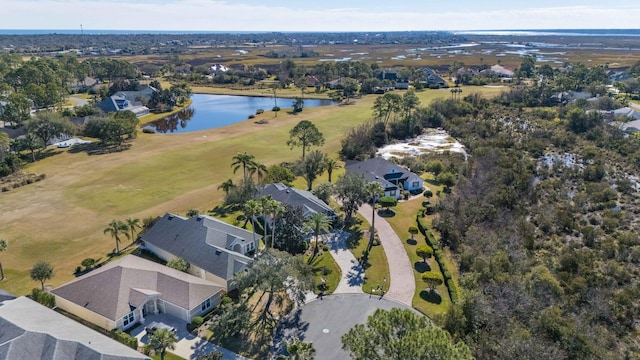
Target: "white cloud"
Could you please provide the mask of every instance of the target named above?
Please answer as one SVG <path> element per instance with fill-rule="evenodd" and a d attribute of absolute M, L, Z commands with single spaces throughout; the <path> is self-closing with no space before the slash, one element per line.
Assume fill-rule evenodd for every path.
<path fill-rule="evenodd" d="M 3 0 L 0 26 L 6 29 L 76 29 L 81 24 L 87 29 L 160 30 L 259 31 L 365 31 L 521 29 L 574 28 L 637 28 L 637 16 L 640 12 L 640 6 L 620 8 L 605 7 L 571 6 L 547 8 L 509 9 L 476 12 L 448 11 L 425 13 L 405 11 L 399 5 L 397 11 L 380 13 L 354 8 L 336 8 L 321 11 L 269 6 L 252 6 L 223 1 L 203 0 L 146 1 L 80 0 Z"/>

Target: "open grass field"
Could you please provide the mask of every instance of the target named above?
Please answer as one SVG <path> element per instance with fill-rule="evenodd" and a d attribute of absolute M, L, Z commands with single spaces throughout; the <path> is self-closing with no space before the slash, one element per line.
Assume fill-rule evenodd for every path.
<path fill-rule="evenodd" d="M 351 105 L 311 108 L 298 115 L 290 115 L 283 111 L 275 119 L 272 112 L 267 112 L 254 120 L 267 117 L 270 123 L 260 125 L 246 121 L 222 128 L 190 133 L 165 135 L 140 133 L 129 151 L 104 155 L 90 155 L 70 149 L 51 149 L 52 155 L 26 168 L 25 172 L 46 173 L 46 180 L 0 194 L 0 237 L 8 241 L 8 250 L 0 254 L 6 277 L 0 287 L 18 295 L 26 294 L 38 284 L 29 278 L 29 268 L 40 259 L 52 263 L 56 275 L 46 284 L 56 287 L 72 279 L 74 270 L 85 257 L 100 258 L 113 250 L 115 241 L 102 231 L 112 219 L 141 218 L 160 215 L 169 211 L 183 214 L 190 208 L 204 210 L 211 209 L 222 201 L 223 193 L 216 188 L 226 179 L 240 179 L 231 169 L 231 159 L 236 153 L 245 151 L 256 155 L 257 160 L 267 165 L 296 160 L 301 154 L 300 148 L 290 149 L 286 144 L 289 130 L 300 120 L 312 120 L 324 134 L 327 143 L 321 149 L 336 157 L 343 134 L 353 126 L 369 119 L 375 95 L 354 100 Z M 434 98 L 451 96 L 448 90 L 428 90 L 419 94 L 424 105 Z M 499 89 L 466 87 L 465 93 L 480 91 L 490 95 L 498 93 Z M 324 181 L 325 175 L 316 181 Z"/>
<path fill-rule="evenodd" d="M 386 292 L 388 290 L 391 284 L 391 280 L 387 258 L 382 246 L 378 245 L 372 247 L 365 265 L 365 278 L 362 287 L 362 291 L 369 294 L 373 289 L 377 289 L 379 285 L 384 287 Z M 363 233 L 356 246 L 350 249 L 356 259 L 360 259 L 366 250 L 369 239 L 367 235 L 364 231 L 369 230 L 371 226 L 360 214 L 356 215 L 360 222 L 360 228 L 363 232 Z"/>

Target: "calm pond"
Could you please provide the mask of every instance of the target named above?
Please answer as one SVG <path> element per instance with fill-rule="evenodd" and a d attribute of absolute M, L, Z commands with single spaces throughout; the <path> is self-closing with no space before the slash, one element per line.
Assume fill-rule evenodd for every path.
<path fill-rule="evenodd" d="M 195 94 L 191 96 L 192 106 L 159 120 L 145 124 L 145 127 L 150 127 L 158 133 L 183 133 L 221 127 L 242 121 L 247 120 L 249 115 L 255 114 L 257 109 L 263 109 L 270 112 L 274 105 L 274 99 L 269 97 L 234 96 L 224 95 Z M 331 105 L 335 103 L 329 100 L 304 99 L 304 108 Z M 283 98 L 275 98 L 280 109 L 292 108 L 293 99 Z"/>

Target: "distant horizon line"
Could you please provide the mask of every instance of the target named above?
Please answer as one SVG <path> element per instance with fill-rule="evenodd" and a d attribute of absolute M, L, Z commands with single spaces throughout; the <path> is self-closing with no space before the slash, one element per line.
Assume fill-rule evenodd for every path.
<path fill-rule="evenodd" d="M 254 34 L 285 33 L 289 34 L 296 33 L 339 33 L 343 34 L 356 33 L 415 33 L 430 32 L 460 34 L 473 35 L 491 34 L 516 35 L 520 33 L 552 33 L 556 32 L 566 34 L 573 32 L 577 35 L 588 35 L 588 32 L 611 32 L 611 35 L 618 33 L 619 35 L 640 35 L 640 28 L 558 28 L 524 29 L 477 29 L 465 30 L 461 29 L 457 30 L 402 30 L 396 31 L 374 30 L 322 31 L 310 30 L 306 31 L 302 30 L 257 30 L 253 31 L 211 30 L 155 30 L 151 29 L 139 30 L 127 29 L 123 30 L 107 29 L 85 29 L 83 28 L 75 29 L 6 29 L 0 28 L 0 35 L 78 35 L 85 34 L 89 35 L 114 34 L 178 34 L 182 35 L 193 34 Z M 619 34 L 622 31 L 631 31 L 635 34 Z M 607 35 L 605 34 L 594 34 L 597 35 Z"/>

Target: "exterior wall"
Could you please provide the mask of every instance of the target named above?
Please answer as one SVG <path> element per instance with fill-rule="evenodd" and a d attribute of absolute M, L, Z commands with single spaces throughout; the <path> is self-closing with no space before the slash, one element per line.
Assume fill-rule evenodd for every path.
<path fill-rule="evenodd" d="M 193 317 L 202 315 L 207 313 L 211 311 L 217 306 L 220 304 L 221 300 L 221 294 L 219 293 L 211 297 L 211 307 L 202 312 L 200 304 L 195 308 L 190 310 L 189 313 L 189 319 L 192 319 Z"/>
<path fill-rule="evenodd" d="M 168 252 L 161 249 L 151 244 L 145 243 L 144 246 L 145 249 L 153 253 L 162 259 L 168 262 L 177 257 L 173 255 Z"/>
<path fill-rule="evenodd" d="M 420 177 L 413 175 L 411 175 L 404 183 L 404 188 L 407 190 L 411 191 L 418 190 L 422 190 L 423 186 L 423 181 Z M 413 186 L 413 182 L 418 182 L 418 186 Z"/>
<path fill-rule="evenodd" d="M 82 319 L 92 323 L 109 331 L 118 326 L 115 322 L 103 316 L 87 309 L 79 305 L 58 296 L 54 294 L 56 299 L 56 306 L 68 312 L 77 316 Z"/>

